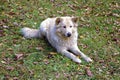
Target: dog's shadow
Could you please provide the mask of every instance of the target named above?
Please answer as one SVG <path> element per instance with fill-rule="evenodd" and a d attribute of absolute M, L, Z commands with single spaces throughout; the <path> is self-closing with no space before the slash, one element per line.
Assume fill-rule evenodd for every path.
<path fill-rule="evenodd" d="M 52 46 L 45 37 L 44 39 L 43 37 L 42 41 L 42 45 L 41 43 L 41 39 L 38 45 L 41 45 L 39 46 L 43 48 L 42 52 L 45 53 L 42 55 L 44 55 L 48 58 L 53 58 L 54 55 L 50 54 L 50 52 L 52 52 L 57 53 L 56 49 L 53 47 Z M 41 50 L 40 49 L 40 51 L 41 51 Z"/>

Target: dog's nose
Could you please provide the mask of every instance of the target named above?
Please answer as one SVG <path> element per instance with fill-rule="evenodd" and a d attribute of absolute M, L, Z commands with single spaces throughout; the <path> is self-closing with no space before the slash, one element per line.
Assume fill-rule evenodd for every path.
<path fill-rule="evenodd" d="M 67 34 L 67 37 L 70 37 L 71 35 L 71 33 L 69 31 Z"/>

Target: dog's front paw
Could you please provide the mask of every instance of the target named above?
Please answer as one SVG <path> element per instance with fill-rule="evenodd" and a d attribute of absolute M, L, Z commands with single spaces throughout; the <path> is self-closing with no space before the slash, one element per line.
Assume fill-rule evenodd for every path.
<path fill-rule="evenodd" d="M 72 60 L 77 63 L 81 63 L 81 60 L 78 58 Z"/>
<path fill-rule="evenodd" d="M 88 62 L 92 62 L 94 61 L 90 58 L 88 57 L 84 59 Z"/>

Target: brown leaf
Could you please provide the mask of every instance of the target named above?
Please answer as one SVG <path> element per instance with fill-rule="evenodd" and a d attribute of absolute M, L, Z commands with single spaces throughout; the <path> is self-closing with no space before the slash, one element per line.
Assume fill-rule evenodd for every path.
<path fill-rule="evenodd" d="M 53 58 L 53 55 L 49 54 L 48 55 L 47 57 L 48 59 Z"/>
<path fill-rule="evenodd" d="M 6 49 L 9 51 L 13 51 L 13 49 L 11 48 Z"/>
<path fill-rule="evenodd" d="M 76 5 L 67 5 L 73 10 L 81 9 L 80 8 L 80 6 Z"/>
<path fill-rule="evenodd" d="M 49 64 L 49 61 L 46 59 L 45 59 L 42 61 L 46 64 Z"/>
<path fill-rule="evenodd" d="M 1 63 L 6 64 L 6 61 L 1 61 Z"/>
<path fill-rule="evenodd" d="M 19 80 L 18 77 L 14 77 L 13 80 Z"/>
<path fill-rule="evenodd" d="M 50 2 L 54 2 L 56 0 L 50 0 Z"/>
<path fill-rule="evenodd" d="M 5 23 L 9 22 L 8 19 L 3 19 L 2 22 Z"/>
<path fill-rule="evenodd" d="M 35 65 L 39 63 L 37 62 L 33 62 L 34 65 L 35 63 Z"/>
<path fill-rule="evenodd" d="M 14 69 L 14 67 L 12 66 L 7 66 L 6 69 L 10 71 L 13 71 Z"/>
<path fill-rule="evenodd" d="M 36 47 L 36 50 L 43 51 L 44 50 L 43 47 Z"/>
<path fill-rule="evenodd" d="M 3 58 L 3 61 L 0 61 L 4 64 L 10 64 L 11 63 L 11 59 L 9 58 Z"/>
<path fill-rule="evenodd" d="M 23 58 L 23 54 L 15 54 L 15 60 L 19 60 Z"/>
<path fill-rule="evenodd" d="M 82 39 L 85 37 L 81 35 L 82 36 L 78 36 Z"/>
<path fill-rule="evenodd" d="M 58 53 L 55 52 L 51 52 L 48 54 L 54 55 Z"/>
<path fill-rule="evenodd" d="M 93 76 L 92 72 L 90 71 L 89 67 L 86 67 L 85 70 L 86 74 L 91 77 Z"/>
<path fill-rule="evenodd" d="M 16 26 L 18 26 L 20 25 L 16 22 L 14 22 L 12 23 Z"/>
<path fill-rule="evenodd" d="M 34 71 L 33 70 L 29 70 L 30 75 L 34 75 Z"/>
<path fill-rule="evenodd" d="M 5 36 L 4 31 L 2 30 L 0 30 L 0 37 Z"/>
<path fill-rule="evenodd" d="M 114 38 L 111 40 L 117 42 L 119 40 L 116 38 Z"/>
<path fill-rule="evenodd" d="M 10 80 L 10 78 L 11 80 L 10 75 L 4 75 L 4 80 Z"/>
<path fill-rule="evenodd" d="M 0 43 L 0 47 L 4 45 L 3 43 Z"/>
<path fill-rule="evenodd" d="M 57 79 L 58 78 L 60 77 L 60 73 L 56 73 L 55 75 Z"/>
<path fill-rule="evenodd" d="M 12 12 L 7 13 L 10 15 L 16 15 L 16 13 Z"/>
<path fill-rule="evenodd" d="M 55 52 L 50 52 L 47 57 L 49 59 L 54 57 L 52 56 L 58 53 Z"/>
<path fill-rule="evenodd" d="M 10 27 L 5 25 L 2 27 L 6 29 Z"/>

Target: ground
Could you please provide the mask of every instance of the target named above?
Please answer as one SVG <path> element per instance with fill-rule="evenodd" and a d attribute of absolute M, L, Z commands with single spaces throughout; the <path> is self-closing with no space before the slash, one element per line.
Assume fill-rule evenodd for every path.
<path fill-rule="evenodd" d="M 1 1 L 0 2 L 0 80 L 64 80 L 62 79 L 69 80 L 120 80 L 120 1 L 118 0 L 3 0 Z M 94 63 L 89 63 L 85 62 L 82 58 L 82 63 L 80 64 L 75 63 L 69 59 L 57 53 L 55 49 L 51 47 L 49 43 L 45 40 L 37 39 L 26 39 L 21 35 L 20 30 L 22 27 L 38 28 L 41 21 L 49 17 L 63 16 L 77 16 L 79 19 L 79 24 L 78 31 L 79 35 L 78 40 L 78 45 L 80 49 L 80 50 L 93 59 Z"/>

